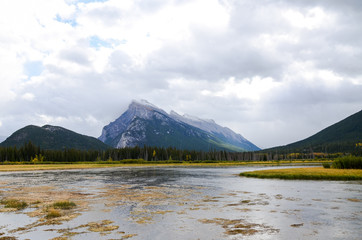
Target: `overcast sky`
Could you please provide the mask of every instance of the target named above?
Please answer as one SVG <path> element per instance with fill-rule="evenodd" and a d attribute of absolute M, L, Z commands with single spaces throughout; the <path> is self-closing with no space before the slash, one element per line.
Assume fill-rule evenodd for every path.
<path fill-rule="evenodd" d="M 30 124 L 41 126 L 45 124 L 58 125 L 83 134 L 99 137 L 103 127 L 121 115 L 133 99 L 144 99 L 167 111 L 173 110 L 181 114 L 188 114 L 210 119 L 239 133 L 261 148 L 287 144 L 307 137 L 338 121 L 362 109 L 362 0 L 294 0 L 219 0 L 101 0 L 12 0 L 0 2 L 0 136 L 8 136 L 18 129 Z"/>

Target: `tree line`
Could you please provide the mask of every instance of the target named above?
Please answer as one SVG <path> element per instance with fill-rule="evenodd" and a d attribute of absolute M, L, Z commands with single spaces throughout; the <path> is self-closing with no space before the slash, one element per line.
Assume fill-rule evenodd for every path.
<path fill-rule="evenodd" d="M 118 149 L 98 150 L 80 150 L 74 149 L 52 150 L 46 150 L 34 145 L 30 141 L 21 147 L 0 147 L 0 163 L 13 162 L 33 163 L 40 162 L 84 162 L 115 161 L 122 161 L 132 159 L 139 159 L 150 162 L 155 161 L 182 162 L 181 161 L 195 162 L 232 161 L 272 161 L 302 159 L 331 158 L 342 156 L 346 153 L 301 152 L 297 153 L 287 151 L 283 152 L 274 151 L 266 152 L 261 151 L 257 152 L 232 152 L 216 150 L 207 151 L 185 150 L 178 149 L 171 147 L 153 147 L 149 146 L 137 147 L 130 147 Z M 358 156 L 362 156 L 362 146 L 356 145 L 356 149 L 353 153 Z"/>

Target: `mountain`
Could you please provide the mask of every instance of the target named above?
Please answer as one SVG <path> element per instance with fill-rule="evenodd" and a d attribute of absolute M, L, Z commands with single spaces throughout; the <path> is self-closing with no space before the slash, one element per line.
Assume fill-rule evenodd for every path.
<path fill-rule="evenodd" d="M 339 152 L 352 151 L 355 149 L 356 143 L 362 143 L 362 110 L 342 120 L 303 140 L 284 146 L 267 149 L 265 151 L 275 150 L 280 151 L 296 152 L 309 151 L 311 149 L 315 152 Z"/>
<path fill-rule="evenodd" d="M 95 138 L 79 134 L 64 128 L 56 126 L 46 125 L 42 127 L 34 126 L 35 125 L 30 125 L 20 129 L 15 132 L 3 142 L 0 145 L 4 147 L 9 146 L 15 146 L 19 147 L 30 141 L 35 145 L 43 149 L 55 149 L 60 150 L 66 148 L 66 149 L 93 150 L 104 150 L 110 147 L 102 142 Z"/>
<path fill-rule="evenodd" d="M 227 128 L 218 125 L 212 120 L 205 120 L 187 115 L 182 116 L 173 111 L 169 114 L 156 106 L 144 100 L 140 101 L 132 101 L 127 110 L 116 120 L 103 128 L 102 133 L 99 139 L 108 145 L 119 148 L 148 145 L 148 146 L 171 147 L 175 147 L 180 149 L 205 150 L 210 150 L 214 149 L 218 150 L 237 151 L 252 151 L 259 150 L 259 148 L 238 134 Z"/>
<path fill-rule="evenodd" d="M 0 143 L 4 141 L 7 137 L 5 136 L 0 136 Z"/>

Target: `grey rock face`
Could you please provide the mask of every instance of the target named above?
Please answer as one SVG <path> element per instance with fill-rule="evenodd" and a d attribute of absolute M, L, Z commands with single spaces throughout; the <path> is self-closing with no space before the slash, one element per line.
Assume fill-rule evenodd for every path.
<path fill-rule="evenodd" d="M 187 148 L 192 148 L 194 143 L 194 149 L 222 149 L 236 151 L 252 151 L 260 149 L 247 140 L 242 136 L 225 127 L 220 126 L 212 120 L 207 120 L 187 115 L 182 116 L 173 111 L 169 114 L 149 102 L 143 100 L 141 101 L 132 101 L 127 111 L 123 113 L 120 117 L 103 128 L 102 133 L 99 139 L 105 143 L 118 148 L 148 145 L 167 146 L 190 146 Z"/>

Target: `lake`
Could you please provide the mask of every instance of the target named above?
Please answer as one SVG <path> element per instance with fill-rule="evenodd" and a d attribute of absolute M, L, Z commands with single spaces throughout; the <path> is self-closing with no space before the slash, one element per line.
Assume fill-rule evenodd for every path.
<path fill-rule="evenodd" d="M 361 239 L 362 207 L 362 181 L 345 182 L 262 179 L 245 178 L 237 175 L 241 172 L 262 169 L 266 169 L 271 167 L 244 167 L 210 168 L 165 167 L 161 168 L 146 167 L 80 170 L 44 171 L 0 173 L 0 199 L 17 199 L 28 202 L 28 207 L 22 210 L 4 208 L 1 204 L 0 219 L 0 237 L 14 237 L 13 239 L 227 239 Z M 68 200 L 76 203 L 77 207 L 67 210 L 54 210 L 52 206 L 53 202 Z M 46 215 L 51 209 L 62 213 L 60 217 L 50 217 Z"/>

